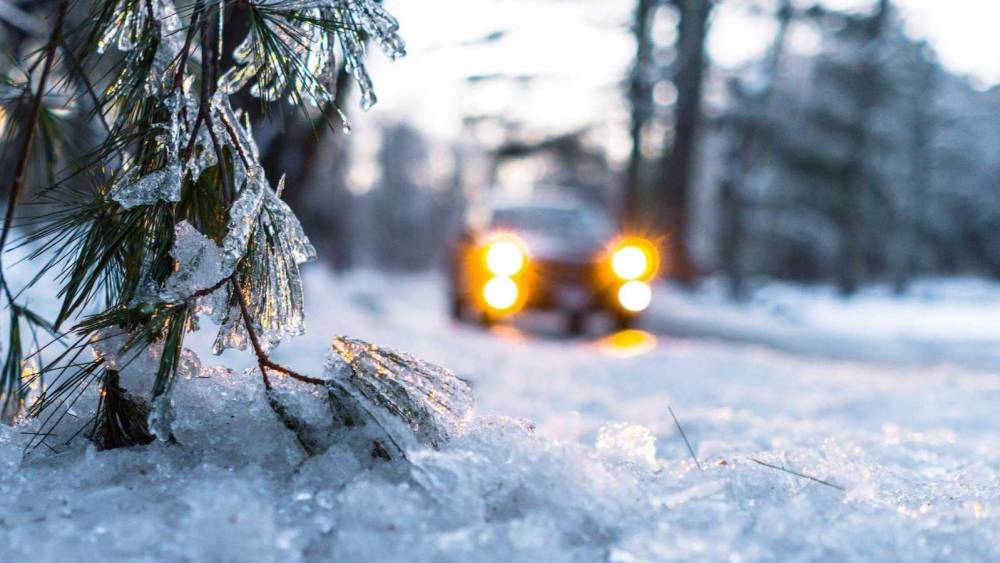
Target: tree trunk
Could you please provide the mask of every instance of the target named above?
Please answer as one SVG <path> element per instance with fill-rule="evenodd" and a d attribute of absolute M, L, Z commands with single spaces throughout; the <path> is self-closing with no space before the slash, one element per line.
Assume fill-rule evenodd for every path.
<path fill-rule="evenodd" d="M 677 47 L 677 69 L 674 79 L 677 95 L 674 111 L 673 129 L 666 143 L 670 148 L 662 161 L 659 182 L 662 225 L 667 231 L 668 247 L 666 269 L 669 275 L 685 283 L 691 283 L 697 275 L 686 244 L 689 226 L 688 213 L 693 168 L 696 156 L 698 127 L 700 120 L 703 77 L 705 65 L 705 42 L 708 30 L 708 20 L 712 7 L 712 0 L 674 0 L 679 12 Z"/>
<path fill-rule="evenodd" d="M 631 108 L 630 123 L 631 146 L 624 187 L 624 212 L 627 223 L 633 224 L 640 221 L 644 197 L 642 141 L 643 130 L 652 116 L 653 106 L 651 76 L 650 78 L 653 46 L 650 31 L 654 4 L 654 0 L 638 0 L 633 25 L 633 32 L 636 43 L 636 53 L 629 80 L 628 102 Z"/>
<path fill-rule="evenodd" d="M 779 26 L 763 63 L 766 80 L 765 86 L 758 92 L 752 91 L 744 95 L 745 106 L 737 111 L 743 113 L 730 151 L 721 184 L 720 203 L 722 214 L 719 253 L 723 271 L 728 281 L 729 298 L 736 300 L 741 299 L 745 294 L 742 258 L 746 235 L 744 231 L 744 183 L 768 149 L 771 136 L 771 103 L 787 35 L 788 28 L 793 16 L 793 7 L 790 0 L 782 0 L 776 15 Z"/>
<path fill-rule="evenodd" d="M 852 295 L 865 277 L 866 231 L 872 218 L 867 208 L 872 195 L 874 178 L 867 165 L 871 144 L 871 124 L 878 100 L 877 84 L 880 79 L 880 70 L 878 60 L 879 42 L 884 29 L 890 6 L 890 0 L 879 0 L 875 13 L 869 19 L 866 29 L 866 45 L 862 46 L 864 59 L 860 71 L 856 124 L 858 132 L 853 146 L 844 194 L 845 200 L 841 210 L 841 241 L 838 278 L 839 292 L 844 295 Z"/>
<path fill-rule="evenodd" d="M 729 298 L 735 300 L 741 300 L 745 294 L 744 272 L 742 265 L 742 249 L 744 234 L 743 219 L 744 203 L 740 194 L 737 189 L 737 183 L 725 176 L 720 183 L 721 230 L 719 254 L 727 281 Z"/>
<path fill-rule="evenodd" d="M 899 222 L 899 243 L 896 254 L 893 258 L 893 287 L 896 294 L 904 293 L 916 266 L 916 254 L 919 244 L 919 212 L 928 192 L 929 178 L 932 168 L 931 141 L 934 118 L 934 110 L 927 107 L 933 104 L 935 85 L 935 68 L 933 64 L 921 64 L 917 91 L 911 93 L 912 113 L 912 132 L 910 141 L 910 176 L 909 187 L 913 192 L 905 195 L 898 210 Z"/>

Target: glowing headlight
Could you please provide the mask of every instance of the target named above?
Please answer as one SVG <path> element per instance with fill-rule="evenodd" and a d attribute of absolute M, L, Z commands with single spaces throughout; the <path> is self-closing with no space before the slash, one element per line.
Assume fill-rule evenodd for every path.
<path fill-rule="evenodd" d="M 647 280 L 655 276 L 658 265 L 658 254 L 656 248 L 647 240 L 637 237 L 631 237 L 622 241 L 612 253 L 610 263 L 611 269 L 615 276 L 621 280 Z"/>
<path fill-rule="evenodd" d="M 627 282 L 620 287 L 618 291 L 618 299 L 621 306 L 626 310 L 632 312 L 639 312 L 644 310 L 649 306 L 652 296 L 651 289 L 649 285 L 641 281 L 633 280 Z"/>
<path fill-rule="evenodd" d="M 519 244 L 512 239 L 502 238 L 489 244 L 485 255 L 487 269 L 493 274 L 497 276 L 508 277 L 513 276 L 520 272 L 524 267 L 526 260 L 525 252 Z"/>
<path fill-rule="evenodd" d="M 496 277 L 489 280 L 483 287 L 483 299 L 490 307 L 499 311 L 503 311 L 509 309 L 515 305 L 519 296 L 519 290 L 516 283 L 507 277 Z"/>
<path fill-rule="evenodd" d="M 615 274 L 622 279 L 631 280 L 641 277 L 646 273 L 649 267 L 649 260 L 644 251 L 637 246 L 628 245 L 619 249 L 612 255 L 612 268 Z"/>

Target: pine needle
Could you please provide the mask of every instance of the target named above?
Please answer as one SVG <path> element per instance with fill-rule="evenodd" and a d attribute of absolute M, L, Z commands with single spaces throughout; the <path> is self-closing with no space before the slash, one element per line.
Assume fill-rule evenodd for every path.
<path fill-rule="evenodd" d="M 668 406 L 668 410 L 688 450 L 698 469 L 704 471 L 687 437 L 685 432 L 679 422 L 672 409 L 672 407 Z"/>
<path fill-rule="evenodd" d="M 820 484 L 828 486 L 841 491 L 847 491 L 844 487 L 821 479 L 791 470 L 781 466 L 778 466 L 764 462 L 755 458 L 749 458 L 754 462 L 763 466 L 788 473 L 798 477 L 810 480 Z"/>

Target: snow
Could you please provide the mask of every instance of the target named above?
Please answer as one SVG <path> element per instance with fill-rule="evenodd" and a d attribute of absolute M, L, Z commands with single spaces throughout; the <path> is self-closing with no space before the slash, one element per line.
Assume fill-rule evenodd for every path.
<path fill-rule="evenodd" d="M 900 301 L 876 291 L 851 301 L 785 287 L 744 306 L 723 305 L 707 291 L 682 299 L 660 287 L 649 328 L 701 306 L 702 326 L 717 331 L 714 341 L 636 332 L 606 336 L 595 329 L 588 337 L 565 340 L 554 329 L 554 319 L 539 317 L 488 331 L 447 321 L 442 279 L 357 272 L 338 278 L 318 266 L 305 269 L 308 333 L 275 349 L 275 358 L 306 374 L 320 376 L 333 335 L 344 334 L 396 348 L 452 369 L 473 386 L 475 413 L 441 449 L 413 447 L 405 460 L 376 461 L 359 446 L 366 437 L 348 434 L 311 459 L 269 408 L 249 354 L 228 350 L 219 360 L 209 354 L 215 330 L 208 321 L 189 343 L 208 368 L 177 381 L 174 397 L 176 442 L 100 452 L 81 438 L 54 452 L 42 447 L 22 458 L 23 446 L 37 422 L 0 427 L 0 551 L 6 560 L 256 560 L 496 561 L 806 560 L 998 560 L 1000 553 L 1000 424 L 994 410 L 1000 396 L 997 371 L 957 360 L 968 342 L 983 342 L 990 333 L 957 320 L 965 309 L 989 316 L 1000 290 L 992 284 L 930 283 Z M 786 336 L 820 339 L 855 313 L 879 319 L 858 329 L 855 337 L 881 343 L 919 336 L 949 351 L 928 365 L 922 358 L 882 357 L 876 363 L 779 352 L 759 341 L 727 342 L 719 326 L 747 331 L 739 316 L 767 327 L 769 303 L 792 303 L 802 329 Z M 321 402 L 320 389 L 277 377 L 280 396 Z M 960 329 L 939 336 L 904 321 L 916 309 L 930 325 L 939 313 Z M 695 466 L 667 408 L 672 406 L 704 469 Z M 755 459 L 827 481 L 843 490 L 763 466 Z"/>
<path fill-rule="evenodd" d="M 976 278 L 918 280 L 912 284 L 905 298 L 894 298 L 890 287 L 871 286 L 849 300 L 839 296 L 833 287 L 821 286 L 809 289 L 780 283 L 769 283 L 757 288 L 746 303 L 734 304 L 725 298 L 721 282 L 708 282 L 695 293 L 685 293 L 669 286 L 659 286 L 655 302 L 659 310 L 649 325 L 660 332 L 758 344 L 793 353 L 881 363 L 923 365 L 954 364 L 981 369 L 1000 370 L 1000 285 Z"/>

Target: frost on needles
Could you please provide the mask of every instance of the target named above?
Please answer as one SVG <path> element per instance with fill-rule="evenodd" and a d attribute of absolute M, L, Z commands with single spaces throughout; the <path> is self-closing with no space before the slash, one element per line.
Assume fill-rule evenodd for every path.
<path fill-rule="evenodd" d="M 334 104 L 336 74 L 346 71 L 359 86 L 362 110 L 377 102 L 366 66 L 367 45 L 376 44 L 391 60 L 406 54 L 397 21 L 375 0 L 196 0 L 178 7 L 170 0 L 97 0 L 74 4 L 62 0 L 59 13 L 82 19 L 84 25 L 68 29 L 62 16 L 55 24 L 45 64 L 64 59 L 57 47 L 66 33 L 84 39 L 77 68 L 104 130 L 89 154 L 46 191 L 58 209 L 40 218 L 44 227 L 34 236 L 43 272 L 60 271 L 62 303 L 52 331 L 68 326 L 75 339 L 63 340 L 57 357 L 29 374 L 4 372 L 6 389 L 19 388 L 18 400 L 47 422 L 34 443 L 84 431 L 102 447 L 117 447 L 172 437 L 174 381 L 201 373 L 201 360 L 184 346 L 185 337 L 206 316 L 220 326 L 212 351 L 247 350 L 258 360 L 255 375 L 263 379 L 268 404 L 308 451 L 316 451 L 316 420 L 301 417 L 303 402 L 275 390 L 272 379 L 285 378 L 326 390 L 325 424 L 331 428 L 363 427 L 380 457 L 402 457 L 412 445 L 440 446 L 456 431 L 471 405 L 469 386 L 449 372 L 411 357 L 348 338 L 335 339 L 325 378 L 302 374 L 269 358 L 273 347 L 305 331 L 300 266 L 317 255 L 297 218 L 281 197 L 285 177 L 273 183 L 262 166 L 248 115 L 232 103 L 237 92 L 259 99 L 262 109 L 289 103 L 308 113 Z M 85 429 L 63 429 L 61 423 L 83 392 L 99 388 L 94 418 Z M 246 34 L 231 53 L 222 53 L 223 35 L 236 14 L 246 23 Z"/>

